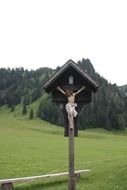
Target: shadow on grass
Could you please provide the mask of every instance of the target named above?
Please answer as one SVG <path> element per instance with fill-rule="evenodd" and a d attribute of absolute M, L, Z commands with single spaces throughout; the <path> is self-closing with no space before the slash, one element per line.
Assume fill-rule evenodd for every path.
<path fill-rule="evenodd" d="M 43 182 L 45 181 L 41 182 L 43 181 L 39 182 L 40 181 L 33 182 L 30 184 L 25 184 L 27 185 L 23 184 L 22 186 L 22 184 L 15 186 L 15 190 L 40 190 L 51 189 L 49 188 L 54 189 L 58 189 L 56 188 L 60 189 L 60 186 L 66 186 L 68 181 L 67 179 L 62 179 L 58 181 L 58 180 L 47 181 Z"/>

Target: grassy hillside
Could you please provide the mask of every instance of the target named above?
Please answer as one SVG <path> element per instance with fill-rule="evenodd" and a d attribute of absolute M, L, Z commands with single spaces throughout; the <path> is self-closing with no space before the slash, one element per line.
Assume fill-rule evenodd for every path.
<path fill-rule="evenodd" d="M 5 107 L 0 109 L 0 179 L 7 178 L 16 177 L 37 175 L 57 172 L 68 171 L 68 138 L 63 137 L 63 128 L 52 125 L 46 122 L 42 121 L 38 119 L 30 120 L 26 117 L 22 116 L 18 113 L 20 109 L 16 112 L 9 112 L 9 110 Z M 79 132 L 79 137 L 75 139 L 75 169 L 81 169 L 90 168 L 91 172 L 83 174 L 81 178 L 77 182 L 77 189 L 82 190 L 86 189 L 87 190 L 125 190 L 127 186 L 127 141 L 126 132 L 119 134 L 111 132 L 110 133 L 103 130 L 87 130 L 85 131 Z M 67 177 L 52 178 L 54 179 L 41 180 L 30 183 L 23 183 L 15 184 L 16 189 L 29 190 L 55 190 L 67 190 Z"/>

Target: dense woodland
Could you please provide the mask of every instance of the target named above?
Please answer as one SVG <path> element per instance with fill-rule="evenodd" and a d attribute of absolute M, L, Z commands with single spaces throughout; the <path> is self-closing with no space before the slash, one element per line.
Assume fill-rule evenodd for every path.
<path fill-rule="evenodd" d="M 63 120 L 62 122 L 62 117 L 56 105 L 52 104 L 51 95 L 47 95 L 44 90 L 43 87 L 44 84 L 49 78 L 52 75 L 60 69 L 60 66 L 55 69 L 47 68 L 41 68 L 35 71 L 31 70 L 32 71 L 24 70 L 24 68 L 9 69 L 1 68 L 0 71 L 0 106 L 7 105 L 10 111 L 14 112 L 17 104 L 22 104 L 22 114 L 27 114 L 27 107 L 35 101 L 41 98 L 41 101 L 36 112 L 31 108 L 29 118 L 32 119 L 34 115 L 42 119 L 58 125 L 62 126 Z M 98 74 L 95 70 L 89 59 L 83 59 L 77 63 L 80 68 L 86 72 L 99 84 L 99 88 L 96 94 L 93 94 L 92 102 L 84 107 L 81 112 L 79 121 L 80 125 L 80 129 L 91 128 L 98 128 L 96 127 L 104 128 L 108 130 L 119 129 L 123 130 L 127 125 L 127 85 L 119 87 L 115 84 L 108 83 L 108 81 Z"/>

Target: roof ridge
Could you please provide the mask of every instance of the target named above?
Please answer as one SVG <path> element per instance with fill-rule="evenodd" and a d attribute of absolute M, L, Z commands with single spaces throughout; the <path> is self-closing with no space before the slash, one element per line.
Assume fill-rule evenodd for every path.
<path fill-rule="evenodd" d="M 47 88 L 50 84 L 52 82 L 57 78 L 61 75 L 60 74 L 64 72 L 70 65 L 75 68 L 76 71 L 77 69 L 77 73 L 78 72 L 86 79 L 96 88 L 98 88 L 98 84 L 85 72 L 79 67 L 77 63 L 76 63 L 72 60 L 71 59 L 69 60 L 61 67 L 60 68 L 52 77 L 51 75 L 51 78 L 45 83 L 44 88 Z"/>

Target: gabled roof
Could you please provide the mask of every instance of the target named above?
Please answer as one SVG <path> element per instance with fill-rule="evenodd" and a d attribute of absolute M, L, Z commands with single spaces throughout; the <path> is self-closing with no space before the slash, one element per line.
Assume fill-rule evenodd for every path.
<path fill-rule="evenodd" d="M 60 75 L 70 67 L 72 67 L 81 75 L 82 75 L 83 78 L 89 82 L 94 89 L 94 91 L 96 91 L 98 87 L 98 84 L 85 72 L 81 69 L 79 67 L 74 61 L 70 59 L 70 60 L 67 61 L 54 75 L 46 82 L 44 86 L 43 86 L 45 90 L 53 83 L 58 79 Z"/>

